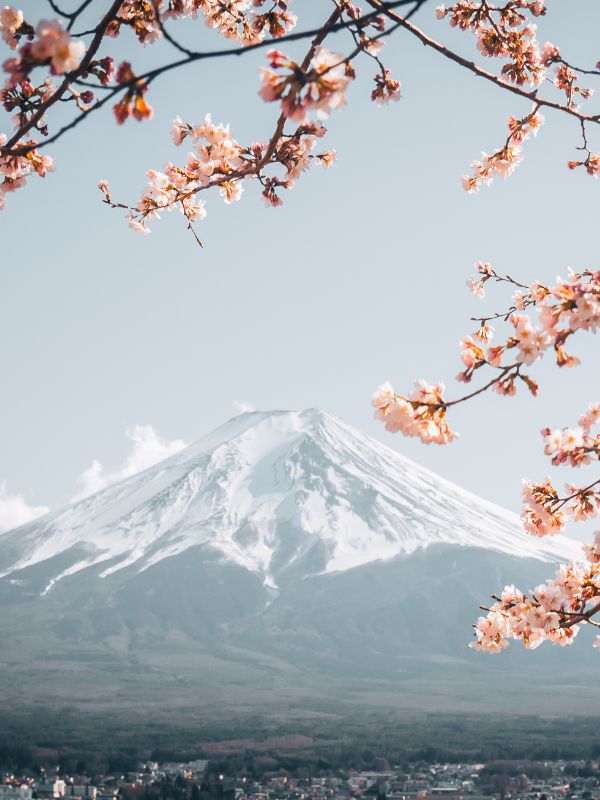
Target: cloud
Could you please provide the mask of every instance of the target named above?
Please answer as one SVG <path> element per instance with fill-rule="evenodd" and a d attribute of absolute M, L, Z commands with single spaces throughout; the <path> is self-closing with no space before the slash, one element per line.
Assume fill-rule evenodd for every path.
<path fill-rule="evenodd" d="M 251 412 L 255 410 L 254 406 L 244 401 L 233 401 L 233 405 L 240 413 Z"/>
<path fill-rule="evenodd" d="M 28 504 L 24 497 L 19 494 L 8 494 L 5 483 L 0 483 L 0 533 L 7 531 L 31 521 L 47 513 L 50 509 L 44 506 L 36 507 Z"/>
<path fill-rule="evenodd" d="M 82 489 L 71 499 L 78 500 L 90 495 L 116 482 L 129 477 L 150 467 L 187 446 L 185 442 L 179 439 L 169 440 L 163 438 L 149 425 L 135 425 L 126 431 L 125 435 L 132 443 L 132 448 L 122 465 L 113 472 L 107 472 L 98 460 L 94 460 L 90 466 L 81 474 L 77 481 Z"/>

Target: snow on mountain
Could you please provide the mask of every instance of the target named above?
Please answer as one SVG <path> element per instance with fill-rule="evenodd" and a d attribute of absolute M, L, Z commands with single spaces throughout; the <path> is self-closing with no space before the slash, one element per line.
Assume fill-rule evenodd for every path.
<path fill-rule="evenodd" d="M 200 547 L 261 576 L 264 586 L 279 588 L 291 574 L 296 578 L 344 571 L 363 565 L 409 555 L 437 544 L 480 548 L 512 556 L 551 562 L 579 557 L 579 545 L 562 537 L 539 541 L 523 532 L 517 516 L 454 485 L 321 410 L 311 409 L 300 412 L 283 411 L 243 413 L 192 445 L 147 470 L 19 528 L 0 535 L 0 576 L 16 582 L 28 568 L 44 568 L 44 594 L 50 593 L 60 580 L 94 566 L 102 578 L 130 568 L 139 574 L 167 558 Z"/>

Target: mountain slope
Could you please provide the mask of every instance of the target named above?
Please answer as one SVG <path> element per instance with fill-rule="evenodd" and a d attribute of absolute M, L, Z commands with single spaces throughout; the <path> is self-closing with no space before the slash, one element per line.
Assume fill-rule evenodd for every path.
<path fill-rule="evenodd" d="M 538 686 L 567 697 L 566 679 L 587 668 L 583 661 L 544 647 L 526 659 L 515 649 L 493 665 L 467 648 L 470 626 L 483 599 L 509 581 L 529 587 L 549 575 L 555 562 L 578 557 L 578 546 L 564 539 L 540 540 L 524 534 L 515 515 L 477 498 L 320 410 L 242 414 L 193 445 L 149 469 L 0 537 L 0 635 L 4 694 L 13 702 L 79 702 L 189 705 L 201 701 L 254 706 L 270 702 L 303 702 L 335 693 L 346 702 L 373 702 L 380 692 L 401 706 L 434 701 L 447 708 L 489 694 L 489 682 L 499 674 L 521 676 L 531 663 Z M 543 703 L 530 693 L 525 703 Z"/>

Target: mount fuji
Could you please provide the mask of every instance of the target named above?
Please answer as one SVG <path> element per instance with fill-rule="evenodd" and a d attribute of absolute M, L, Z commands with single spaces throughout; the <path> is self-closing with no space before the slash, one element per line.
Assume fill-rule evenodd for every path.
<path fill-rule="evenodd" d="M 577 657 L 547 647 L 524 655 L 516 646 L 496 660 L 469 651 L 470 626 L 486 596 L 512 582 L 526 589 L 553 573 L 554 564 L 579 557 L 579 545 L 564 539 L 538 540 L 523 533 L 517 516 L 476 497 L 322 411 L 247 412 L 155 466 L 19 528 L 0 535 L 0 666 L 3 676 L 0 692 L 4 703 L 160 704 L 182 709 L 197 704 L 255 709 L 271 702 L 295 705 L 335 702 L 405 707 L 448 708 L 476 706 L 497 681 L 519 676 L 527 708 L 541 709 L 559 685 L 572 710 L 569 685 L 586 668 L 589 647 L 580 642 Z M 538 690 L 531 693 L 522 677 L 530 671 Z"/>

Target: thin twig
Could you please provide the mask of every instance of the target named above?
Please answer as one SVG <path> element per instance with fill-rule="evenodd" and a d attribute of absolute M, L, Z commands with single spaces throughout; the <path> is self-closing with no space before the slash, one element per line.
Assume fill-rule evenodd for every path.
<path fill-rule="evenodd" d="M 478 389 L 470 393 L 455 400 L 446 402 L 443 404 L 443 408 L 448 408 L 472 398 L 486 391 L 496 384 L 500 382 L 514 370 L 512 377 L 517 377 L 520 373 L 521 364 L 516 363 L 503 368 L 499 375 Z"/>

